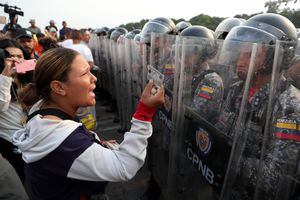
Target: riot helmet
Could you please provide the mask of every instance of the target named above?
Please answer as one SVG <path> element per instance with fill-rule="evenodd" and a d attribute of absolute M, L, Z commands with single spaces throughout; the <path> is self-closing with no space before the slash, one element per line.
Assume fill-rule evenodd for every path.
<path fill-rule="evenodd" d="M 112 28 L 108 30 L 107 33 L 107 37 L 110 38 L 111 34 L 116 28 Z"/>
<path fill-rule="evenodd" d="M 134 38 L 135 41 L 140 42 L 141 35 L 140 34 L 136 34 Z"/>
<path fill-rule="evenodd" d="M 269 33 L 275 36 L 278 40 L 285 41 L 297 41 L 297 31 L 294 25 L 290 20 L 285 17 L 278 14 L 270 13 L 264 13 L 266 14 L 262 14 L 256 15 L 247 20 L 243 25 L 246 26 L 256 27 Z"/>
<path fill-rule="evenodd" d="M 213 31 L 203 26 L 190 26 L 182 31 L 180 35 L 180 36 L 187 37 L 197 37 L 201 38 L 206 39 L 205 44 L 205 48 L 203 48 L 203 51 L 205 52 L 201 52 L 201 56 L 202 55 L 209 59 L 213 58 L 216 55 L 217 51 L 217 43 L 215 39 Z"/>
<path fill-rule="evenodd" d="M 283 16 L 277 14 L 269 13 L 261 14 L 252 17 L 242 24 L 242 25 L 235 27 L 231 30 L 226 38 L 227 41 L 232 40 L 244 42 L 258 43 L 263 44 L 274 45 L 276 42 L 276 40 L 287 41 L 292 41 L 297 42 L 297 32 L 295 26 L 288 19 Z"/>
<path fill-rule="evenodd" d="M 201 37 L 213 40 L 214 38 L 214 36 L 213 31 L 212 31 L 209 29 L 203 26 L 199 26 L 198 25 L 194 26 L 191 26 L 187 28 L 181 32 L 180 36 L 186 36 L 197 37 Z"/>
<path fill-rule="evenodd" d="M 102 27 L 100 28 L 99 28 L 95 30 L 95 34 L 97 34 L 97 36 L 103 36 L 107 35 L 107 33 L 109 29 L 106 27 Z"/>
<path fill-rule="evenodd" d="M 218 39 L 225 39 L 229 32 L 233 27 L 241 25 L 242 23 L 246 21 L 246 20 L 239 18 L 227 18 L 221 22 L 217 27 L 215 30 L 215 37 Z"/>
<path fill-rule="evenodd" d="M 120 35 L 126 35 L 128 31 L 126 29 L 122 27 L 118 27 L 111 33 L 110 38 L 111 39 L 115 41 L 117 41 Z"/>
<path fill-rule="evenodd" d="M 177 23 L 175 29 L 176 33 L 179 34 L 185 29 L 191 26 L 192 26 L 191 23 L 184 21 L 180 21 L 182 22 Z"/>
<path fill-rule="evenodd" d="M 297 39 L 297 32 L 295 26 L 286 18 L 280 15 L 271 13 L 264 14 L 259 14 L 252 17 L 242 24 L 242 25 L 234 27 L 229 33 L 226 38 L 224 42 L 222 52 L 227 51 L 233 51 L 234 49 L 239 51 L 243 50 L 242 54 L 246 54 L 245 50 L 249 52 L 252 50 L 248 44 L 248 50 L 235 45 L 245 45 L 245 43 L 254 43 L 261 44 L 260 48 L 260 52 L 258 54 L 260 58 L 265 54 L 264 63 L 257 59 L 258 64 L 255 65 L 261 65 L 256 73 L 259 71 L 261 73 L 271 73 L 272 69 L 274 52 L 274 48 L 270 48 L 275 45 L 277 40 L 286 41 L 286 42 L 281 49 L 284 53 L 283 59 L 280 63 L 282 67 L 287 66 L 291 59 L 294 55 L 294 51 Z M 266 54 L 263 49 L 268 49 Z M 239 59 L 238 56 L 235 59 Z M 239 60 L 234 60 L 236 62 Z M 236 63 L 237 67 L 239 65 Z M 265 48 L 261 47 L 264 46 Z"/>
<path fill-rule="evenodd" d="M 151 40 L 151 34 L 152 32 L 166 34 L 174 34 L 175 32 L 175 25 L 173 21 L 171 19 L 163 17 L 159 17 L 152 20 L 149 20 L 144 26 L 140 34 L 141 34 L 141 42 L 148 44 L 150 44 Z"/>
<path fill-rule="evenodd" d="M 132 39 L 134 39 L 135 35 L 140 33 L 142 31 L 139 29 L 135 29 L 131 31 L 126 34 L 125 38 Z"/>

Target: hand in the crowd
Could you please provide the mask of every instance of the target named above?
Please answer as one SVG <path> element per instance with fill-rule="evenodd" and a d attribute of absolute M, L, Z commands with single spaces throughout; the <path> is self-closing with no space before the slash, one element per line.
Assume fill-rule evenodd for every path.
<path fill-rule="evenodd" d="M 154 85 L 153 80 L 150 80 L 146 86 L 142 94 L 140 101 L 146 105 L 150 107 L 157 107 L 163 104 L 164 104 L 165 101 L 164 94 L 165 93 L 164 88 L 163 86 L 159 87 L 158 88 Z"/>
<path fill-rule="evenodd" d="M 12 74 L 16 73 L 15 64 L 15 63 L 19 63 L 24 62 L 24 59 L 21 59 L 14 57 L 10 58 L 6 58 L 5 62 L 5 66 L 2 72 L 2 75 L 6 76 L 11 77 Z"/>

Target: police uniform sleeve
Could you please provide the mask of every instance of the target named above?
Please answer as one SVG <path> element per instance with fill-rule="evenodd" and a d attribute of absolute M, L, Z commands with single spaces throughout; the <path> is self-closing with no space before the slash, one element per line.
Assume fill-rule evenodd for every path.
<path fill-rule="evenodd" d="M 215 122 L 220 111 L 222 100 L 223 100 L 224 90 L 223 82 L 221 78 L 217 73 L 213 72 L 213 73 L 206 74 L 202 80 L 200 81 L 195 90 L 193 99 L 192 100 L 192 107 L 204 117 L 208 120 L 210 121 L 214 121 Z"/>

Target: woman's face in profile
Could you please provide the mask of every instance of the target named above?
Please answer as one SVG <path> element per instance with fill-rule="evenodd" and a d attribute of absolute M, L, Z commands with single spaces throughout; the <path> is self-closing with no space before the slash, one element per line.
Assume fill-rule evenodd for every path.
<path fill-rule="evenodd" d="M 66 96 L 70 104 L 75 107 L 80 107 L 91 106 L 95 105 L 96 101 L 95 100 L 95 94 L 93 91 L 96 87 L 95 83 L 97 79 L 96 78 L 90 71 L 90 66 L 86 60 L 80 55 L 77 55 L 73 61 L 71 65 L 71 70 L 68 75 L 68 81 L 64 84 L 66 84 Z"/>

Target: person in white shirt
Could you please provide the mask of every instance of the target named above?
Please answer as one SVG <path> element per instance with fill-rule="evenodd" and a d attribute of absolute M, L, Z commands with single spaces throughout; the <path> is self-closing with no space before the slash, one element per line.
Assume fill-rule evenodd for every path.
<path fill-rule="evenodd" d="M 61 46 L 65 48 L 67 48 L 72 45 L 73 45 L 73 41 L 71 37 L 72 33 L 72 29 L 67 29 L 65 32 L 65 36 L 64 34 L 65 40 L 60 43 Z"/>
<path fill-rule="evenodd" d="M 90 34 L 89 30 L 85 29 L 81 29 L 82 37 L 82 43 L 88 46 L 90 38 Z"/>
<path fill-rule="evenodd" d="M 82 39 L 82 36 L 80 31 L 75 29 L 73 29 L 71 39 L 72 37 L 73 43 L 74 44 L 68 47 L 80 53 L 86 60 L 89 64 L 91 68 L 91 70 L 94 64 L 93 56 L 91 50 L 85 45 L 81 43 Z"/>

